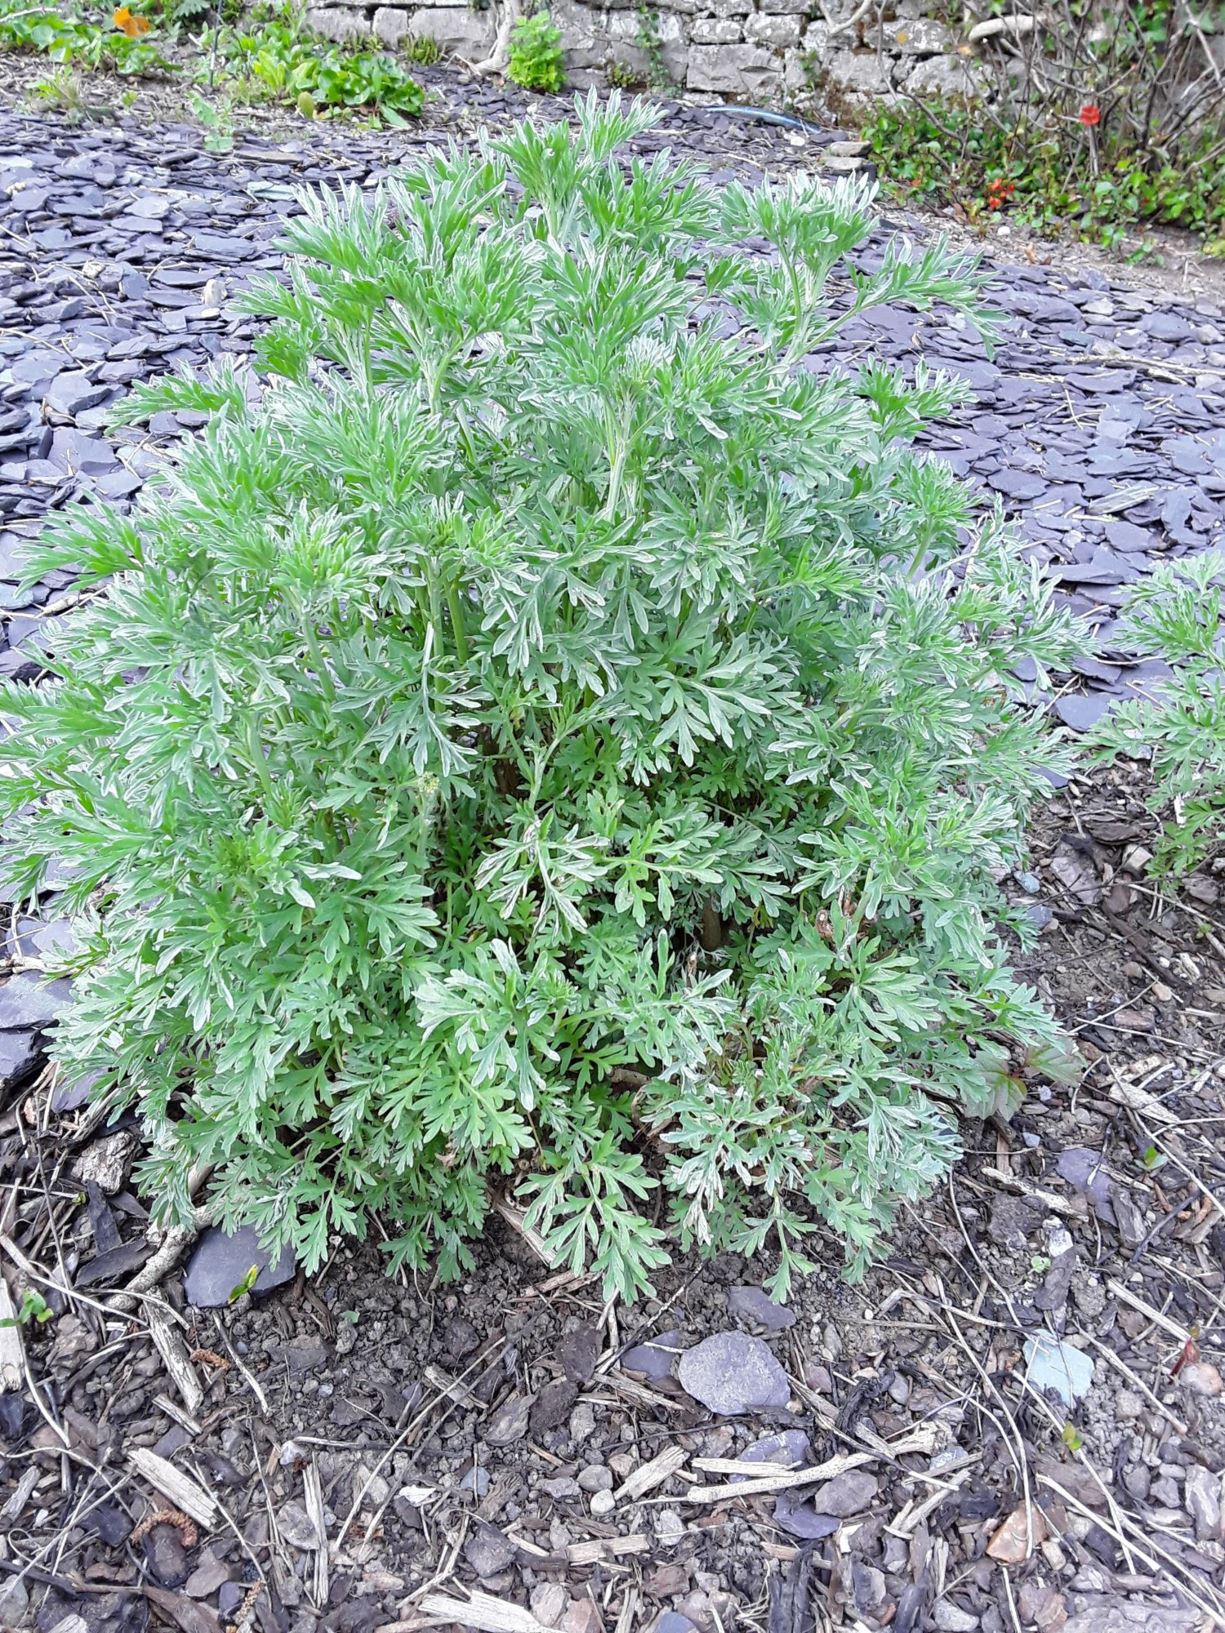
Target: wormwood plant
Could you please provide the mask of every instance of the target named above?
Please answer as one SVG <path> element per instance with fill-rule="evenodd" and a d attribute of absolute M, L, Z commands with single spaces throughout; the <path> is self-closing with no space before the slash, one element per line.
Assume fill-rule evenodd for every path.
<path fill-rule="evenodd" d="M 1150 754 L 1153 779 L 1149 808 L 1165 819 L 1154 855 L 1154 871 L 1176 877 L 1194 869 L 1225 840 L 1225 679 L 1221 671 L 1225 648 L 1225 554 L 1211 553 L 1162 565 L 1134 588 L 1128 605 L 1124 637 L 1132 650 L 1166 659 L 1174 673 L 1148 700 L 1131 700 L 1105 719 L 1100 732 L 1106 756 Z"/>
<path fill-rule="evenodd" d="M 381 1217 L 392 1263 L 460 1271 L 496 1192 L 517 1196 L 557 1256 L 629 1296 L 646 1287 L 668 1240 L 778 1254 L 783 1289 L 822 1220 L 846 1239 L 852 1271 L 862 1268 L 899 1198 L 920 1196 L 955 1159 L 957 1109 L 992 1110 L 1054 1026 L 1007 970 L 996 927 L 1009 916 L 991 876 L 1021 855 L 1021 817 L 1059 751 L 1009 697 L 1013 665 L 1067 660 L 1075 636 L 993 519 L 971 536 L 966 489 L 906 443 L 958 390 L 920 366 L 912 382 L 873 362 L 850 378 L 801 363 L 850 316 L 892 301 L 976 310 L 981 279 L 945 249 L 892 241 L 871 273 L 847 268 L 872 228 L 871 193 L 849 182 L 715 187 L 662 158 L 621 171 L 613 152 L 654 117 L 616 98 L 577 104 L 577 128 L 525 126 L 472 152 L 433 153 L 376 191 L 310 196 L 288 231 L 289 277 L 257 291 L 268 385 L 256 398 L 230 371 L 135 390 L 130 415 L 183 406 L 212 414 L 134 517 L 77 510 L 45 541 L 31 572 L 70 562 L 105 590 L 78 613 L 42 687 L 5 686 L 4 796 L 21 883 L 35 892 L 52 857 L 79 871 L 67 894 L 85 936 L 75 1006 L 55 1035 L 60 1063 L 139 1111 L 151 1145 L 142 1181 L 164 1216 L 185 1214 L 188 1170 L 207 1165 L 219 1208 L 319 1265 L 333 1231 L 363 1234 Z M 767 240 L 773 256 L 737 252 L 747 238 Z"/>

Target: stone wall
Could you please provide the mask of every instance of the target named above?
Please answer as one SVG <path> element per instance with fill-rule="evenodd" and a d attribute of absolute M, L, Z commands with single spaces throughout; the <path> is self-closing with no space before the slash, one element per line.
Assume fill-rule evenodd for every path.
<path fill-rule="evenodd" d="M 946 22 L 947 0 L 893 0 L 881 21 L 874 5 L 871 17 L 840 27 L 859 8 L 848 0 L 758 0 L 556 0 L 548 8 L 563 32 L 568 84 L 578 88 L 609 81 L 769 104 L 798 99 L 808 90 L 819 89 L 836 110 L 840 99 L 889 97 L 905 86 L 924 94 L 964 95 L 975 88 L 976 63 L 958 50 L 960 35 Z M 368 40 L 395 48 L 412 36 L 433 38 L 445 53 L 472 62 L 487 55 L 496 33 L 496 13 L 458 0 L 423 0 L 411 5 L 373 4 L 371 0 L 331 0 L 307 13 L 310 25 L 328 37 L 343 41 Z"/>

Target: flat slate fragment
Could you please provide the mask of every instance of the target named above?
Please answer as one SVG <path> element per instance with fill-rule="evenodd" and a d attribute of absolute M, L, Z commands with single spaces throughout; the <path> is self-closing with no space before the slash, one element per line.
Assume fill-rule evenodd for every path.
<path fill-rule="evenodd" d="M 1088 1392 L 1094 1377 L 1094 1363 L 1091 1357 L 1072 1345 L 1042 1333 L 1028 1339 L 1024 1346 L 1029 1382 L 1041 1393 L 1051 1388 L 1070 1407 Z"/>
<path fill-rule="evenodd" d="M 785 1372 L 763 1339 L 736 1332 L 724 1332 L 708 1338 L 681 1356 L 677 1374 L 680 1384 L 686 1392 L 711 1410 L 725 1416 L 739 1415 L 755 1408 L 778 1408 L 786 1406 L 791 1394 Z"/>
<path fill-rule="evenodd" d="M 227 1305 L 235 1288 L 241 1285 L 253 1265 L 259 1265 L 259 1273 L 250 1290 L 258 1293 L 267 1292 L 290 1281 L 296 1272 L 292 1251 L 285 1249 L 274 1263 L 270 1263 L 270 1254 L 260 1246 L 255 1228 L 245 1225 L 232 1234 L 216 1226 L 206 1230 L 199 1239 L 188 1263 L 184 1279 L 184 1289 L 188 1302 L 198 1308 L 219 1308 Z"/>
<path fill-rule="evenodd" d="M 793 1327 L 796 1318 L 794 1312 L 770 1299 L 761 1288 L 753 1286 L 732 1286 L 727 1293 L 728 1310 L 734 1315 L 746 1318 L 768 1332 L 777 1332 Z"/>

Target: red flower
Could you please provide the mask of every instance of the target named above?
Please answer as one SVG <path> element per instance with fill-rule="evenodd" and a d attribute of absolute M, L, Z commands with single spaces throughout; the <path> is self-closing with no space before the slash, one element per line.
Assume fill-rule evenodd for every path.
<path fill-rule="evenodd" d="M 1101 123 L 1102 115 L 1100 107 L 1093 103 L 1086 103 L 1080 108 L 1078 116 L 1080 122 L 1087 127 L 1096 127 Z"/>

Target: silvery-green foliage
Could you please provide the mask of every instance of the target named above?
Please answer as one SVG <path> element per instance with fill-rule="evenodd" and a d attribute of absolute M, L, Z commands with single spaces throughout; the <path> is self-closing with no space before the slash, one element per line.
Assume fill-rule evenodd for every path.
<path fill-rule="evenodd" d="M 1132 651 L 1166 660 L 1173 668 L 1172 677 L 1157 684 L 1148 698 L 1129 700 L 1105 719 L 1099 733 L 1108 759 L 1121 753 L 1151 758 L 1152 788 L 1148 806 L 1164 819 L 1154 856 L 1155 871 L 1176 877 L 1195 868 L 1223 842 L 1225 827 L 1225 554 L 1209 552 L 1161 565 L 1132 589 L 1120 638 Z"/>
<path fill-rule="evenodd" d="M 669 1240 L 777 1254 L 781 1290 L 823 1225 L 842 1235 L 853 1271 L 863 1266 L 899 1199 L 923 1194 L 956 1157 L 956 1111 L 988 1111 L 1053 1024 L 1005 966 L 997 875 L 1021 854 L 1023 815 L 1060 751 L 1012 697 L 1013 666 L 1066 660 L 1074 635 L 997 521 L 970 533 L 967 491 L 908 440 L 959 391 L 918 364 L 913 381 L 873 361 L 851 376 L 813 372 L 801 361 L 849 316 L 892 301 L 978 310 L 980 276 L 946 249 L 893 240 L 871 272 L 847 263 L 872 230 L 871 192 L 851 181 L 716 187 L 663 158 L 622 171 L 612 154 L 653 116 L 615 99 L 578 105 L 576 128 L 525 126 L 472 152 L 436 152 L 376 190 L 316 197 L 288 228 L 290 276 L 257 291 L 268 384 L 253 402 L 234 372 L 137 389 L 128 410 L 207 409 L 211 418 L 131 519 L 76 510 L 42 546 L 35 572 L 69 561 L 106 589 L 76 615 L 43 686 L 5 688 L 4 790 L 23 884 L 35 891 L 52 855 L 78 871 L 68 896 L 84 922 L 77 1004 L 55 1039 L 60 1062 L 138 1110 L 150 1143 L 142 1183 L 164 1216 L 184 1212 L 188 1169 L 205 1164 L 222 1210 L 319 1265 L 331 1235 L 385 1225 L 392 1263 L 463 1268 L 496 1191 L 518 1198 L 557 1256 L 629 1296 L 647 1286 Z"/>

